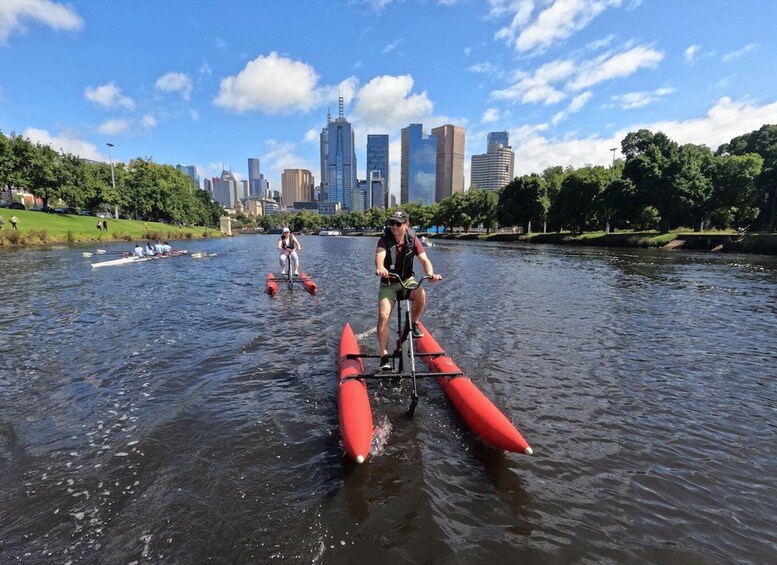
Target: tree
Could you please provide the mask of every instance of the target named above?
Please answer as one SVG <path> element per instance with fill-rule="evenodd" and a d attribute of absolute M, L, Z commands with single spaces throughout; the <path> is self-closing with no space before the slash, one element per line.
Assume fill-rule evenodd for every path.
<path fill-rule="evenodd" d="M 735 155 L 744 155 L 750 153 L 755 153 L 761 156 L 764 161 L 760 174 L 756 178 L 755 182 L 758 193 L 755 200 L 759 209 L 759 214 L 756 223 L 762 229 L 774 231 L 777 214 L 777 125 L 764 125 L 759 129 L 744 135 L 732 139 L 729 143 L 721 145 L 717 151 L 718 155 L 730 154 Z"/>
<path fill-rule="evenodd" d="M 474 223 L 483 225 L 489 234 L 491 229 L 497 222 L 497 209 L 499 198 L 496 192 L 492 190 L 478 189 L 470 189 L 465 198 L 465 206 L 468 214 Z"/>
<path fill-rule="evenodd" d="M 549 219 L 551 223 L 559 228 L 568 227 L 574 232 L 581 232 L 587 229 L 595 229 L 601 221 L 596 212 L 595 201 L 609 181 L 609 171 L 600 166 L 589 166 L 577 170 L 568 175 L 564 180 L 560 192 L 556 201 L 550 209 Z"/>
<path fill-rule="evenodd" d="M 728 155 L 717 157 L 712 175 L 713 196 L 710 217 L 712 222 L 716 227 L 727 228 L 734 224 L 749 224 L 757 219 L 761 211 L 759 205 L 762 204 L 761 195 L 756 184 L 756 180 L 761 172 L 764 160 L 760 155 L 753 153 L 742 155 Z"/>
<path fill-rule="evenodd" d="M 499 195 L 497 216 L 502 225 L 520 225 L 528 228 L 530 222 L 537 226 L 541 225 L 546 221 L 548 211 L 550 207 L 550 200 L 547 194 L 547 185 L 543 178 L 535 173 L 515 178 L 501 190 Z M 569 176 L 568 172 L 565 177 Z"/>

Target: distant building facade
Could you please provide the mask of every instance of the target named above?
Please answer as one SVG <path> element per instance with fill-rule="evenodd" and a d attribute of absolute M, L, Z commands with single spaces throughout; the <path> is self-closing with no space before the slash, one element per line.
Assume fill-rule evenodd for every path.
<path fill-rule="evenodd" d="M 388 197 L 387 185 L 379 170 L 373 170 L 370 172 L 371 176 L 368 180 L 368 190 L 369 194 L 368 198 L 371 203 L 368 207 L 383 209 L 389 208 L 388 207 L 387 195 Z"/>
<path fill-rule="evenodd" d="M 284 169 L 281 181 L 281 196 L 283 205 L 287 207 L 293 207 L 295 202 L 313 202 L 314 179 L 312 173 L 306 169 Z"/>
<path fill-rule="evenodd" d="M 196 167 L 179 164 L 175 166 L 177 170 L 190 177 L 194 184 L 195 188 L 200 188 L 200 178 L 197 173 Z"/>
<path fill-rule="evenodd" d="M 465 130 L 458 126 L 447 124 L 431 130 L 436 139 L 436 188 L 435 201 L 438 202 L 454 194 L 464 194 L 464 178 Z"/>
<path fill-rule="evenodd" d="M 389 179 L 390 170 L 389 163 L 389 136 L 386 134 L 368 134 L 367 139 L 366 176 L 368 182 L 373 183 L 377 178 L 382 179 L 382 185 L 383 191 L 379 194 L 377 200 L 374 189 L 370 189 L 370 193 L 368 207 L 387 208 L 387 202 L 385 196 L 389 189 L 390 184 Z"/>
<path fill-rule="evenodd" d="M 471 186 L 491 190 L 499 190 L 508 184 L 513 180 L 514 168 L 514 153 L 509 145 L 509 132 L 492 132 L 488 134 L 487 154 L 473 155 L 471 161 Z"/>
<path fill-rule="evenodd" d="M 269 190 L 269 183 L 261 172 L 260 167 L 260 160 L 257 158 L 248 158 L 248 181 L 249 185 L 248 190 L 248 196 L 253 197 L 257 197 L 266 198 Z"/>
<path fill-rule="evenodd" d="M 425 205 L 429 205 L 435 202 L 436 194 L 436 185 L 437 137 L 426 135 L 421 124 L 411 124 L 401 130 L 401 162 L 400 195 L 401 204 L 415 202 Z"/>
<path fill-rule="evenodd" d="M 213 196 L 215 201 L 223 207 L 234 208 L 238 199 L 237 194 L 237 181 L 231 172 L 224 169 L 219 177 L 213 177 L 211 181 Z"/>

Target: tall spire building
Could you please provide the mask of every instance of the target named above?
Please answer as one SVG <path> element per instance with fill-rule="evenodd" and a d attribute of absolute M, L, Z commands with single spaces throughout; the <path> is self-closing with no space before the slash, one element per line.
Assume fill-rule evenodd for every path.
<path fill-rule="evenodd" d="M 351 125 L 344 116 L 344 99 L 339 97 L 339 117 L 333 121 L 329 121 L 321 138 L 322 170 L 322 191 L 326 189 L 327 201 L 331 203 L 340 203 L 343 208 L 350 210 L 353 191 L 357 189 L 357 178 L 354 133 Z M 325 150 L 326 152 L 326 172 L 324 177 L 323 167 Z"/>

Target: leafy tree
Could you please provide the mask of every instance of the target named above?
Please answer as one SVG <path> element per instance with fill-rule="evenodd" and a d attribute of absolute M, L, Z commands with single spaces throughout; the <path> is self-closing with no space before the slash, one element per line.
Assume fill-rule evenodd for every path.
<path fill-rule="evenodd" d="M 755 153 L 761 156 L 764 161 L 762 169 L 755 182 L 758 193 L 756 200 L 760 212 L 756 222 L 760 228 L 774 231 L 777 214 L 777 125 L 764 125 L 759 129 L 733 139 L 728 143 L 720 146 L 717 152 L 718 155 L 728 154 L 741 156 L 750 153 Z"/>
<path fill-rule="evenodd" d="M 568 227 L 574 232 L 581 232 L 587 229 L 595 229 L 601 220 L 596 215 L 597 210 L 594 204 L 609 180 L 609 171 L 600 166 L 589 166 L 577 170 L 568 175 L 562 183 L 561 190 L 556 201 L 550 209 L 549 219 L 551 223 L 559 228 Z"/>
<path fill-rule="evenodd" d="M 752 153 L 741 155 L 728 155 L 717 157 L 712 175 L 713 195 L 713 203 L 711 207 L 710 219 L 715 227 L 729 228 L 732 224 L 748 224 L 756 220 L 761 212 L 759 205 L 762 204 L 761 195 L 756 184 L 756 180 L 760 174 L 763 166 L 763 159 L 760 155 Z"/>
<path fill-rule="evenodd" d="M 535 174 L 515 178 L 500 191 L 498 205 L 498 219 L 502 225 L 519 225 L 527 228 L 530 222 L 537 226 L 542 224 L 546 221 L 548 211 L 550 207 L 550 200 L 547 194 L 547 185 L 543 177 Z M 569 176 L 568 172 L 565 177 Z"/>
<path fill-rule="evenodd" d="M 451 196 L 444 199 L 439 203 L 439 223 L 447 227 L 454 228 L 460 227 L 468 230 L 472 223 L 471 217 L 467 213 L 465 197 L 461 193 L 456 193 Z"/>

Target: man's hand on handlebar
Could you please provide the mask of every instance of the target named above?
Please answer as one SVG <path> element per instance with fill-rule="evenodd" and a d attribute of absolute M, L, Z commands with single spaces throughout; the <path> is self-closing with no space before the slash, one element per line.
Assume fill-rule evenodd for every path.
<path fill-rule="evenodd" d="M 376 275 L 385 278 L 389 278 L 389 274 L 388 270 L 384 267 L 379 267 L 381 268 L 376 269 Z"/>

